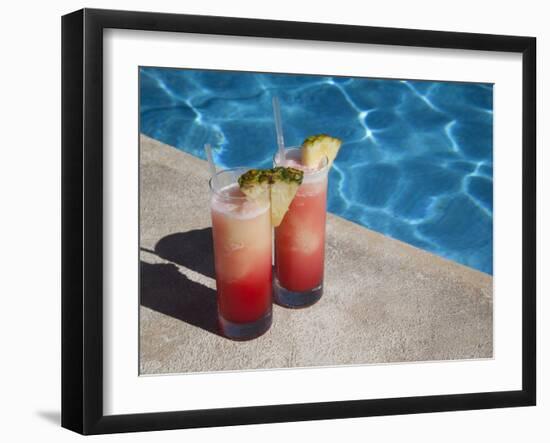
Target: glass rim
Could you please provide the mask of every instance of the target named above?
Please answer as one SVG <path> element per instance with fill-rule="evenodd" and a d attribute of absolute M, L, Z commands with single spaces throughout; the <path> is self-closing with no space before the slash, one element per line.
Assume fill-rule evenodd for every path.
<path fill-rule="evenodd" d="M 310 177 L 314 177 L 317 175 L 322 175 L 330 169 L 330 164 L 327 156 L 325 155 L 323 158 L 323 165 L 321 168 L 313 170 L 301 170 L 304 172 L 304 176 Z M 303 146 L 292 146 L 290 147 L 285 147 L 285 152 L 292 151 L 299 151 Z M 278 163 L 277 159 L 279 154 L 278 150 L 273 157 L 273 163 L 277 166 L 283 166 Z"/>
<path fill-rule="evenodd" d="M 215 175 L 211 176 L 208 182 L 211 193 L 224 200 L 243 201 L 247 200 L 247 195 L 237 196 L 231 196 L 223 193 L 222 190 L 231 185 L 229 184 L 225 186 L 215 185 L 216 178 L 227 173 L 234 173 L 236 177 L 249 170 L 253 168 L 242 167 L 244 166 L 240 166 L 218 170 Z M 235 180 L 235 184 L 238 184 L 237 180 Z"/>

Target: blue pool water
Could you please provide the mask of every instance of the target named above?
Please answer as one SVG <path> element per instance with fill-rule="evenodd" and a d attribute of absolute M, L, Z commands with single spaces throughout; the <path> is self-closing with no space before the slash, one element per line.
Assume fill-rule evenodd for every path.
<path fill-rule="evenodd" d="M 489 84 L 394 80 L 170 69 L 141 67 L 140 72 L 140 131 L 147 135 L 204 159 L 203 145 L 210 142 L 215 149 L 215 162 L 222 167 L 244 165 L 252 167 L 268 167 L 277 148 L 271 102 L 272 96 L 277 95 L 281 103 L 285 140 L 288 146 L 300 145 L 306 136 L 322 132 L 341 138 L 344 142 L 330 174 L 328 205 L 329 211 L 367 227 L 484 272 L 492 274 L 492 203 L 493 89 Z"/>

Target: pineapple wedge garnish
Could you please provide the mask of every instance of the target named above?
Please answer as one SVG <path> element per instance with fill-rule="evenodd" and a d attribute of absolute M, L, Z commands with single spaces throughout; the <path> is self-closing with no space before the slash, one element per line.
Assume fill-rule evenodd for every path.
<path fill-rule="evenodd" d="M 241 175 L 238 179 L 239 188 L 248 198 L 260 204 L 265 203 L 270 197 L 270 186 L 271 174 L 269 170 L 252 169 Z"/>
<path fill-rule="evenodd" d="M 314 168 L 318 167 L 323 158 L 327 156 L 329 165 L 331 166 L 338 153 L 342 143 L 340 139 L 324 134 L 318 134 L 306 138 L 302 144 L 301 155 L 302 164 L 308 167 Z"/>
<path fill-rule="evenodd" d="M 269 194 L 271 201 L 271 219 L 272 225 L 276 227 L 280 225 L 303 179 L 303 172 L 297 169 L 286 167 L 277 167 L 267 170 L 252 169 L 239 177 L 238 181 L 240 189 L 247 197 L 255 201 L 262 200 L 269 189 Z"/>

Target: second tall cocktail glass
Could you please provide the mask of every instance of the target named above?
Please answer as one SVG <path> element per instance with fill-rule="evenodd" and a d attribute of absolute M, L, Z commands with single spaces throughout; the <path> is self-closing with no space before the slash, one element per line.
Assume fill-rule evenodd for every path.
<path fill-rule="evenodd" d="M 275 166 L 290 166 L 304 171 L 304 178 L 281 224 L 275 230 L 275 258 L 274 299 L 278 304 L 292 308 L 298 308 L 310 306 L 321 298 L 323 291 L 325 240 L 326 209 L 328 174 L 329 168 L 328 159 L 324 158 L 318 168 L 307 168 L 301 164 L 301 148 L 291 148 L 286 150 L 285 161 L 280 161 L 278 154 L 274 160 Z"/>
<path fill-rule="evenodd" d="M 269 194 L 260 203 L 250 200 L 241 192 L 237 183 L 238 178 L 247 169 L 237 168 L 219 172 L 210 180 L 211 196 L 210 200 L 212 221 L 219 325 L 223 335 L 229 338 L 240 340 L 255 338 L 268 330 L 272 321 L 272 235 L 271 216 Z"/>

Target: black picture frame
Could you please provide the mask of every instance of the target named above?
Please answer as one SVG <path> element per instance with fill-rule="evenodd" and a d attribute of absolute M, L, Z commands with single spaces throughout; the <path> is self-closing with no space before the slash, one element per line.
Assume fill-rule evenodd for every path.
<path fill-rule="evenodd" d="M 62 426 L 83 434 L 95 434 L 280 422 L 524 406 L 536 405 L 536 38 L 526 37 L 418 30 L 173 14 L 84 9 L 62 16 Z M 119 415 L 104 415 L 103 406 L 102 286 L 103 282 L 103 146 L 103 31 L 107 28 L 326 41 L 522 53 L 522 101 L 523 207 L 522 222 L 522 390 L 315 403 Z"/>

